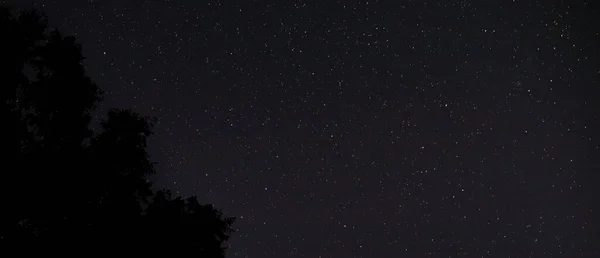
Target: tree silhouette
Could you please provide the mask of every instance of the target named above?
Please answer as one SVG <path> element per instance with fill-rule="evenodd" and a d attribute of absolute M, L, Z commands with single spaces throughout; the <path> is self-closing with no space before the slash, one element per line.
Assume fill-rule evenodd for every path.
<path fill-rule="evenodd" d="M 101 123 L 101 132 L 94 134 L 90 127 L 91 113 L 101 99 L 102 92 L 85 73 L 81 48 L 72 37 L 64 37 L 56 30 L 48 30 L 45 16 L 33 9 L 16 13 L 8 7 L 0 6 L 0 32 L 4 39 L 0 41 L 0 67 L 4 100 L 2 111 L 7 125 L 15 126 L 4 133 L 5 166 L 0 174 L 2 214 L 0 224 L 0 243 L 4 246 L 24 244 L 34 247 L 51 244 L 55 250 L 67 249 L 75 243 L 82 246 L 119 250 L 126 248 L 134 250 L 146 247 L 169 250 L 185 245 L 188 253 L 206 257 L 224 257 L 223 244 L 229 239 L 234 221 L 209 205 L 200 205 L 195 198 L 172 198 L 168 190 L 153 193 L 147 176 L 156 172 L 146 150 L 148 137 L 152 134 L 154 119 L 142 116 L 129 110 L 112 109 Z M 132 239 L 142 244 L 142 246 L 134 245 Z"/>
<path fill-rule="evenodd" d="M 162 239 L 152 237 L 158 235 L 167 235 L 172 236 L 168 239 L 167 246 L 181 245 L 185 246 L 190 252 L 199 254 L 203 257 L 220 257 L 224 256 L 224 249 L 220 243 L 227 241 L 232 231 L 230 227 L 233 223 L 235 219 L 223 217 L 222 213 L 211 206 L 213 205 L 200 205 L 195 197 L 190 197 L 186 199 L 178 198 L 172 198 L 169 191 L 158 191 L 146 211 L 143 223 L 150 226 L 144 226 L 145 229 L 149 229 L 154 231 L 154 233 L 150 232 L 144 235 L 151 237 L 145 240 L 157 246 L 164 243 Z"/>

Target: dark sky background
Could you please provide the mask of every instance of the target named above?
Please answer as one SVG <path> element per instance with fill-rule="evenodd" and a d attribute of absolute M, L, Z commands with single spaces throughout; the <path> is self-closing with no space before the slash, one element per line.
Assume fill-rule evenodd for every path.
<path fill-rule="evenodd" d="M 103 107 L 125 107 L 160 119 L 149 147 L 159 173 L 154 179 L 156 187 L 169 187 L 181 195 L 197 195 L 202 202 L 211 203 L 239 219 L 228 257 L 600 257 L 600 89 L 600 29 L 598 1 L 513 0 L 467 1 L 301 1 L 99 0 L 47 1 L 34 4 L 49 15 L 50 24 L 82 42 L 89 75 L 106 91 Z M 11 0 L 19 7 L 33 7 L 34 0 Z"/>

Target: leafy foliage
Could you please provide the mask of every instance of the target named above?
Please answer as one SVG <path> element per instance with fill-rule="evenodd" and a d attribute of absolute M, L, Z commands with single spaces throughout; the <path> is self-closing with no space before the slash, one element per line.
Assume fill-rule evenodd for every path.
<path fill-rule="evenodd" d="M 71 244 L 108 249 L 139 249 L 132 239 L 156 249 L 170 249 L 182 244 L 187 245 L 189 253 L 205 257 L 224 257 L 223 244 L 229 239 L 234 221 L 209 205 L 200 205 L 195 198 L 172 198 L 169 191 L 153 192 L 147 176 L 156 173 L 147 151 L 147 140 L 156 121 L 125 109 L 112 109 L 101 123 L 101 131 L 94 135 L 90 127 L 91 115 L 101 98 L 102 92 L 85 73 L 81 48 L 72 37 L 65 37 L 55 30 L 48 30 L 45 16 L 34 10 L 16 13 L 7 7 L 0 7 L 0 30 L 3 35 L 0 47 L 3 95 L 5 99 L 2 110 L 6 124 L 13 126 L 4 135 L 5 167 L 0 175 L 1 198 L 3 215 L 0 224 L 0 244 L 8 246 L 17 244 L 34 246 L 51 245 L 57 250 L 69 249 Z"/>

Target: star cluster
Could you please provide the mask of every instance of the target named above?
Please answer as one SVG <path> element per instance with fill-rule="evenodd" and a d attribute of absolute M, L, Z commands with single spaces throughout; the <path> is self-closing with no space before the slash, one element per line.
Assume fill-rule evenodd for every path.
<path fill-rule="evenodd" d="M 600 255 L 598 191 L 600 160 L 599 84 L 600 70 L 600 25 L 593 19 L 600 14 L 594 1 L 194 1 L 189 0 L 19 1 L 17 7 L 36 7 L 46 12 L 51 25 L 77 37 L 83 48 L 89 75 L 107 92 L 102 109 L 118 105 L 160 119 L 149 147 L 159 173 L 153 180 L 156 188 L 167 187 L 182 195 L 197 195 L 202 202 L 212 203 L 238 219 L 228 257 L 594 257 Z"/>

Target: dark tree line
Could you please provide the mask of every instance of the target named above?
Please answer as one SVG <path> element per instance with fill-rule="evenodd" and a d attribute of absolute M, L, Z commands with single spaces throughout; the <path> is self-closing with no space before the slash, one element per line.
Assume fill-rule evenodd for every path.
<path fill-rule="evenodd" d="M 72 37 L 66 37 L 56 30 L 48 30 L 45 16 L 34 10 L 17 12 L 5 6 L 0 6 L 0 70 L 4 101 L 2 110 L 4 159 L 0 174 L 0 248 L 20 247 L 30 250 L 43 247 L 60 252 L 71 249 L 75 246 L 107 250 L 142 249 L 157 251 L 184 248 L 187 254 L 203 257 L 224 257 L 224 244 L 232 232 L 233 218 L 227 217 L 210 205 L 200 205 L 194 196 L 186 199 L 172 197 L 168 190 L 153 192 L 147 176 L 156 172 L 146 150 L 148 136 L 152 134 L 153 119 L 122 109 L 112 109 L 101 123 L 101 131 L 95 132 L 90 129 L 91 116 L 103 93 L 85 73 L 81 48 Z"/>

